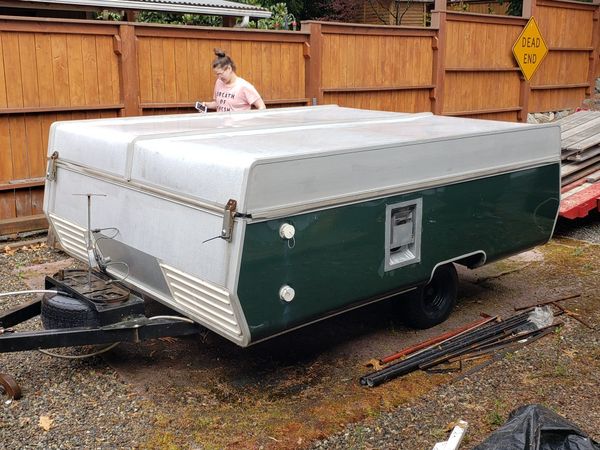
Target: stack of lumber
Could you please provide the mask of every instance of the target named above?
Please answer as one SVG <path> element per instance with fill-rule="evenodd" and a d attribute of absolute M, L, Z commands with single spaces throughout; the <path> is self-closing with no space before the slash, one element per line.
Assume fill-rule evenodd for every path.
<path fill-rule="evenodd" d="M 600 180 L 600 111 L 579 111 L 558 121 L 561 127 L 561 138 L 562 156 L 561 179 L 563 187 L 572 184 L 594 183 Z"/>

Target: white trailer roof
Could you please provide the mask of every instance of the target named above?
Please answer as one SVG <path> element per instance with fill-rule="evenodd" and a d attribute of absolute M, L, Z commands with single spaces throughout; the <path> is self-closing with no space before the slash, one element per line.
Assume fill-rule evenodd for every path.
<path fill-rule="evenodd" d="M 230 197 L 238 201 L 238 211 L 264 217 L 308 209 L 319 206 L 406 191 L 560 161 L 560 131 L 557 125 L 533 125 L 438 116 L 429 113 L 409 114 L 341 108 L 332 105 L 234 113 L 194 114 L 61 122 L 53 125 L 48 152 L 58 151 L 60 160 L 133 183 L 176 194 L 209 205 L 222 207 Z"/>

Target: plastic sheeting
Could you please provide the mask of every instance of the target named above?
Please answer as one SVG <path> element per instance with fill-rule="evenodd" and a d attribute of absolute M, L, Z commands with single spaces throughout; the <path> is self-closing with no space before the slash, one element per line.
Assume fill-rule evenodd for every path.
<path fill-rule="evenodd" d="M 540 405 L 526 405 L 512 411 L 507 422 L 486 439 L 483 443 L 474 448 L 474 450 L 600 450 L 600 445 L 591 439 L 576 426 L 559 415 Z"/>

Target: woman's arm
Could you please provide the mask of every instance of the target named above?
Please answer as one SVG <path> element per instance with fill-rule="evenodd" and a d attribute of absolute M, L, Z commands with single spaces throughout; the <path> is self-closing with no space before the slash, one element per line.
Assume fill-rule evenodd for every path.
<path fill-rule="evenodd" d="M 202 102 L 202 105 L 206 106 L 208 109 L 215 110 L 217 109 L 217 105 L 216 101 L 210 101 L 208 102 Z"/>
<path fill-rule="evenodd" d="M 266 109 L 266 106 L 263 100 L 259 97 L 251 106 L 253 106 L 257 109 L 261 110 L 262 109 Z"/>

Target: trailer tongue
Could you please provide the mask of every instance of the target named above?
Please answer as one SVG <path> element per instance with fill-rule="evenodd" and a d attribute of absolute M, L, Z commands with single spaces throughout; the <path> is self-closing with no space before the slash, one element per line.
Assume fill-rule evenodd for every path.
<path fill-rule="evenodd" d="M 101 273 L 82 270 L 63 270 L 51 277 L 46 277 L 46 292 L 42 298 L 27 303 L 0 315 L 0 353 L 40 349 L 124 342 L 136 342 L 168 336 L 177 336 L 194 334 L 201 330 L 199 326 L 189 319 L 177 317 L 154 316 L 149 318 L 145 316 L 144 300 Z M 16 332 L 11 328 L 40 314 L 45 331 Z"/>

